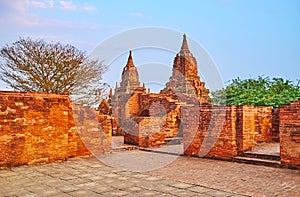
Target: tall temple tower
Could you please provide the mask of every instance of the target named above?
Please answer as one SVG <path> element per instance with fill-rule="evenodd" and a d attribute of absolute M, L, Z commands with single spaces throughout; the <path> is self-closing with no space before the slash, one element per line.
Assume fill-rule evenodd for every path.
<path fill-rule="evenodd" d="M 134 93 L 144 93 L 146 92 L 145 87 L 140 87 L 139 77 L 137 69 L 134 64 L 132 56 L 132 52 L 130 50 L 127 62 L 127 63 L 123 69 L 121 77 L 122 78 L 119 88 L 117 82 L 115 87 L 114 94 L 110 93 L 110 98 L 109 98 L 112 109 L 112 115 L 115 117 L 119 124 L 121 124 L 124 120 L 130 116 L 128 107 L 130 107 L 128 103 L 130 98 L 131 98 Z"/>
<path fill-rule="evenodd" d="M 163 94 L 168 94 L 172 93 L 179 94 L 183 94 L 187 96 L 196 96 L 200 104 L 209 102 L 209 90 L 205 87 L 205 83 L 200 81 L 200 76 L 199 78 L 198 71 L 197 62 L 195 58 L 191 52 L 190 52 L 185 34 L 184 33 L 181 49 L 177 54 L 174 60 L 172 72 L 172 75 L 167 83 L 165 88 L 160 92 Z"/>
<path fill-rule="evenodd" d="M 135 91 L 140 89 L 140 85 L 138 72 L 137 69 L 134 64 L 132 56 L 132 52 L 130 50 L 127 62 L 127 63 L 123 69 L 122 73 L 121 78 L 122 79 L 119 87 L 117 81 L 115 88 L 113 96 L 111 92 L 110 96 L 111 104 L 114 105 L 114 104 L 118 105 L 119 102 L 127 100 Z"/>
<path fill-rule="evenodd" d="M 140 86 L 139 77 L 137 69 L 134 64 L 132 56 L 132 52 L 130 50 L 128 60 L 126 65 L 123 69 L 122 74 L 122 80 L 120 84 L 120 86 L 117 91 L 121 93 L 128 94 L 132 94 L 136 88 Z"/>

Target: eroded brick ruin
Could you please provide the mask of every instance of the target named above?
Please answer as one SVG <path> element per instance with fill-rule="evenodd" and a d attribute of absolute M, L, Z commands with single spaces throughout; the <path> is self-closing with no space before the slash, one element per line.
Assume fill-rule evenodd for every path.
<path fill-rule="evenodd" d="M 280 141 L 280 154 L 281 164 L 287 167 L 300 169 L 300 99 L 290 104 L 279 108 L 265 107 L 216 105 L 210 102 L 209 91 L 199 77 L 197 62 L 189 49 L 185 34 L 182 45 L 174 60 L 172 73 L 164 89 L 157 93 L 146 91 L 145 85 L 140 83 L 138 72 L 130 51 L 127 63 L 122 72 L 122 80 L 120 85 L 116 84 L 114 91 L 110 91 L 109 99 L 101 102 L 96 113 L 95 109 L 73 105 L 68 96 L 51 94 L 35 93 L 0 92 L 0 167 L 7 167 L 26 164 L 64 160 L 70 157 L 102 153 L 110 150 L 112 135 L 123 135 L 125 143 L 132 144 L 144 147 L 162 146 L 170 139 L 179 138 L 183 140 L 184 155 L 223 159 L 231 160 L 234 156 L 241 155 L 244 151 L 251 150 L 258 142 Z"/>
<path fill-rule="evenodd" d="M 119 87 L 117 82 L 114 93 L 111 91 L 109 100 L 111 113 L 116 126 L 113 135 L 124 135 L 124 142 L 130 144 L 138 145 L 144 147 L 158 146 L 166 144 L 166 139 L 178 137 L 183 137 L 184 155 L 224 159 L 230 159 L 254 148 L 257 143 L 262 142 L 280 141 L 281 145 L 280 147 L 283 164 L 287 166 L 292 166 L 299 168 L 300 147 L 298 127 L 300 126 L 300 122 L 294 123 L 287 128 L 292 128 L 287 131 L 286 126 L 286 121 L 294 122 L 299 119 L 299 115 L 287 118 L 283 114 L 292 109 L 287 107 L 280 108 L 244 106 L 229 106 L 217 105 L 210 102 L 209 94 L 209 90 L 205 87 L 205 83 L 199 79 L 197 61 L 189 49 L 185 34 L 180 51 L 176 55 L 174 59 L 172 74 L 164 89 L 157 93 L 147 92 L 144 83 L 141 87 L 137 69 L 134 64 L 131 51 L 130 51 L 127 63 L 122 72 L 122 80 Z M 292 104 L 293 108 L 299 107 L 299 105 Z"/>
<path fill-rule="evenodd" d="M 200 81 L 198 74 L 198 69 L 197 62 L 195 58 L 188 48 L 188 43 L 184 34 L 181 49 L 174 59 L 172 74 L 164 89 L 159 93 L 154 93 L 146 92 L 145 85 L 140 85 L 137 69 L 134 64 L 131 51 L 130 51 L 127 63 L 122 72 L 122 80 L 119 88 L 116 83 L 114 94 L 110 96 L 110 100 L 112 111 L 112 116 L 117 120 L 119 128 L 117 134 L 124 134 L 124 142 L 142 146 L 157 146 L 165 143 L 165 138 L 170 138 L 183 135 L 180 125 L 181 118 L 180 107 L 187 105 L 194 105 L 196 106 L 209 103 L 209 90 L 205 87 L 205 83 Z"/>
<path fill-rule="evenodd" d="M 59 160 L 65 160 L 69 157 L 81 156 L 100 153 L 110 150 L 111 144 L 111 117 L 104 115 L 97 115 L 93 109 L 74 105 L 72 103 L 67 95 L 61 95 L 41 93 L 0 92 L 0 167 L 7 167 L 16 166 L 24 164 L 29 164 L 51 162 Z M 99 121 L 104 124 L 101 128 L 97 126 Z"/>

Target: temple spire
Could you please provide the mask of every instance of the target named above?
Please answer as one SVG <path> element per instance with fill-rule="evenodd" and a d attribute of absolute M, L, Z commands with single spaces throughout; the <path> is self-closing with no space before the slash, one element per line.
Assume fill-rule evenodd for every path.
<path fill-rule="evenodd" d="M 183 34 L 183 40 L 180 53 L 190 53 L 189 48 L 187 43 L 186 34 Z"/>
<path fill-rule="evenodd" d="M 129 55 L 126 67 L 134 67 L 133 58 L 132 57 L 132 53 L 130 49 L 129 54 Z"/>

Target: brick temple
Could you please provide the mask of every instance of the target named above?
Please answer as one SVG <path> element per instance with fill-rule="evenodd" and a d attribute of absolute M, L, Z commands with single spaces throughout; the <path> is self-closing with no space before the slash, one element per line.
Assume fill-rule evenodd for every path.
<path fill-rule="evenodd" d="M 151 93 L 149 89 L 147 91 L 145 85 L 140 83 L 138 71 L 134 63 L 132 53 L 130 50 L 128 60 L 122 72 L 122 79 L 119 86 L 117 82 L 114 91 L 110 91 L 108 102 L 104 101 L 99 106 L 100 114 L 107 115 L 111 118 L 112 135 L 120 135 L 124 136 L 124 143 L 128 144 L 137 145 L 140 147 L 150 147 L 161 146 L 169 143 L 173 140 L 178 141 L 183 144 L 184 155 L 231 160 L 239 159 L 239 156 L 245 157 L 247 152 L 253 150 L 258 144 L 267 143 L 276 143 L 280 142 L 280 152 L 278 151 L 274 157 L 275 165 L 282 165 L 295 168 L 299 168 L 299 142 L 300 135 L 299 131 L 295 131 L 294 126 L 291 128 L 285 125 L 295 124 L 294 120 L 299 119 L 299 115 L 295 118 L 287 118 L 286 109 L 292 110 L 289 106 L 293 106 L 294 111 L 299 108 L 300 100 L 285 106 L 278 108 L 263 106 L 256 107 L 252 106 L 233 106 L 217 105 L 210 102 L 209 91 L 199 77 L 197 61 L 189 49 L 186 36 L 184 33 L 181 47 L 175 57 L 173 63 L 172 74 L 165 86 L 159 93 Z"/>
<path fill-rule="evenodd" d="M 124 141 L 126 143 L 144 146 L 157 146 L 165 143 L 165 138 L 172 138 L 176 136 L 183 136 L 179 127 L 181 119 L 180 108 L 185 105 L 192 104 L 197 106 L 210 102 L 209 91 L 205 86 L 205 83 L 201 81 L 198 72 L 197 61 L 189 49 L 185 33 L 181 48 L 174 59 L 172 74 L 166 84 L 165 88 L 158 93 L 150 93 L 150 90 L 146 91 L 145 84 L 141 85 L 138 72 L 133 60 L 132 53 L 130 50 L 127 63 L 123 69 L 120 85 L 119 87 L 117 82 L 113 95 L 111 90 L 109 99 L 112 110 L 112 115 L 118 124 L 118 129 L 116 132 L 125 136 Z"/>

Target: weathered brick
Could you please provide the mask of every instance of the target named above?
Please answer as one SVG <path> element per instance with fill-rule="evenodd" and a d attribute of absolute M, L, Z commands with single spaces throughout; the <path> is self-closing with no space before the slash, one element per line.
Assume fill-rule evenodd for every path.
<path fill-rule="evenodd" d="M 280 133 L 279 131 L 280 137 L 280 152 L 281 162 L 288 167 L 296 168 L 300 169 L 300 114 L 300 98 L 299 100 L 292 103 L 279 108 L 279 127 Z"/>
<path fill-rule="evenodd" d="M 86 142 L 91 142 L 95 143 L 94 139 L 92 140 L 87 133 L 94 137 L 100 135 L 99 141 L 96 140 L 98 144 L 98 149 L 104 151 L 110 149 L 111 135 L 111 129 L 108 122 L 105 122 L 103 128 L 104 128 L 102 133 L 95 135 L 95 131 L 90 133 L 92 129 L 81 131 L 77 130 L 86 124 L 80 125 L 81 127 L 76 127 L 73 115 L 72 103 L 67 95 L 61 95 L 42 93 L 29 93 L 7 92 L 0 92 L 0 103 L 1 107 L 0 120 L 0 167 L 5 167 L 46 162 L 50 162 L 58 160 L 64 160 L 71 156 L 91 154 L 85 145 L 82 141 L 81 137 L 78 132 L 84 133 L 83 138 Z M 96 117 L 96 111 L 91 109 L 85 111 L 92 117 Z M 98 124 L 98 118 L 94 119 L 94 126 Z"/>

